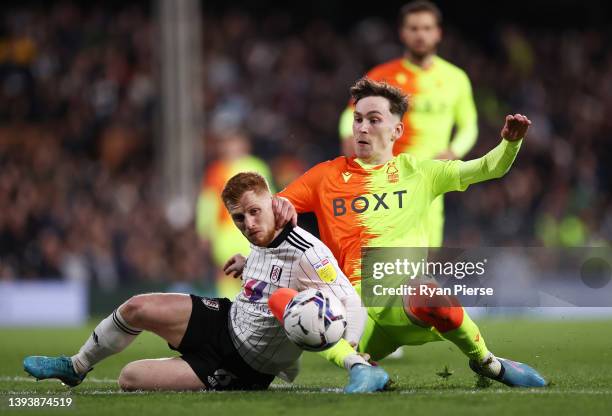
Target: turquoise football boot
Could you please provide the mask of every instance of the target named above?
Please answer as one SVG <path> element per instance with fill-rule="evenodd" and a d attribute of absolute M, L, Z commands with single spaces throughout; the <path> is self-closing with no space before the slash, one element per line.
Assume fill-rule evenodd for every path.
<path fill-rule="evenodd" d="M 349 383 L 344 390 L 345 393 L 369 393 L 384 390 L 389 381 L 389 377 L 385 370 L 377 366 L 370 366 L 361 364 L 357 364 L 352 367 L 350 371 L 350 378 Z"/>
<path fill-rule="evenodd" d="M 23 362 L 24 370 L 29 374 L 39 380 L 54 378 L 57 378 L 67 386 L 74 387 L 80 384 L 86 376 L 86 374 L 82 375 L 77 374 L 74 369 L 70 357 L 64 357 L 30 356 L 25 358 Z"/>
<path fill-rule="evenodd" d="M 501 365 L 501 369 L 496 376 L 492 376 L 489 371 L 475 361 L 470 361 L 469 364 L 471 369 L 478 374 L 495 380 L 512 387 L 519 387 L 536 388 L 545 387 L 547 384 L 546 380 L 533 368 L 526 364 L 498 357 L 491 356 L 488 360 L 498 360 Z M 486 364 L 490 364 L 487 360 Z"/>

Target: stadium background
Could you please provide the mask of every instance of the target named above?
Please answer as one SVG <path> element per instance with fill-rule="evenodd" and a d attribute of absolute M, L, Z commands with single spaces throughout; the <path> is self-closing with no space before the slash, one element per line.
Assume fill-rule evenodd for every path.
<path fill-rule="evenodd" d="M 191 17 L 201 34 L 193 57 L 201 56 L 201 65 L 186 88 L 198 114 L 189 113 L 191 130 L 179 140 L 172 130 L 172 96 L 163 87 L 164 64 L 168 64 L 161 26 L 168 2 L 3 2 L 0 20 L 0 299 L 1 325 L 82 324 L 88 317 L 103 314 L 131 294 L 151 290 L 214 292 L 215 269 L 210 258 L 210 242 L 197 235 L 193 213 L 205 168 L 211 166 L 223 149 L 223 132 L 238 126 L 250 135 L 252 152 L 269 164 L 277 190 L 313 164 L 339 155 L 337 121 L 348 99 L 348 87 L 371 66 L 402 54 L 396 33 L 396 12 L 404 2 L 392 1 L 371 5 L 317 0 L 292 4 L 271 1 L 203 2 Z M 444 37 L 439 54 L 465 70 L 472 81 L 479 115 L 479 140 L 467 158 L 480 156 L 496 143 L 503 116 L 510 111 L 527 114 L 535 124 L 508 178 L 447 196 L 446 244 L 450 246 L 538 246 L 559 247 L 608 246 L 612 238 L 612 144 L 612 68 L 610 6 L 602 1 L 520 1 L 502 6 L 481 2 L 438 1 L 444 15 Z M 177 167 L 178 150 L 185 150 L 193 158 Z M 306 215 L 300 222 L 312 230 L 314 221 Z"/>

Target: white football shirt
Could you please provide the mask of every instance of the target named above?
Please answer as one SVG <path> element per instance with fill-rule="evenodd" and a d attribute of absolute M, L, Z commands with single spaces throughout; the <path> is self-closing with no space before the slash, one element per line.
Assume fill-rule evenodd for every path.
<path fill-rule="evenodd" d="M 347 308 L 347 327 L 344 337 L 350 342 L 358 342 L 364 327 L 366 316 L 359 296 L 339 267 L 330 250 L 318 239 L 306 231 L 298 227 L 292 227 L 289 223 L 267 248 L 251 245 L 251 252 L 247 260 L 242 277 L 243 282 L 241 291 L 234 301 L 230 310 L 230 332 L 234 345 L 244 360 L 254 369 L 263 373 L 276 375 L 291 382 L 298 374 L 298 359 L 303 351 L 286 337 L 282 325 L 276 320 L 268 306 L 268 300 L 271 294 L 279 288 L 290 288 L 300 291 L 311 288 L 319 289 L 324 293 L 336 296 Z"/>

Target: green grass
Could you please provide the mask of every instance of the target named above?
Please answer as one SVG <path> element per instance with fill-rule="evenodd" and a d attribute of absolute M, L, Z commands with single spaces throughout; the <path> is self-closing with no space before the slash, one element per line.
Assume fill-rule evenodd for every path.
<path fill-rule="evenodd" d="M 176 393 L 121 393 L 114 381 L 123 365 L 136 359 L 174 355 L 162 340 L 150 334 L 142 334 L 126 351 L 99 364 L 82 385 L 70 391 L 56 381 L 35 382 L 27 377 L 21 367 L 22 357 L 35 354 L 54 355 L 73 354 L 92 330 L 92 326 L 78 329 L 0 329 L 0 414 L 59 414 L 82 415 L 103 414 L 116 415 L 137 414 L 145 416 L 182 414 L 255 416 L 260 415 L 294 415 L 305 414 L 321 416 L 364 414 L 378 416 L 393 414 L 404 415 L 519 415 L 612 414 L 612 321 L 563 321 L 489 320 L 478 323 L 491 350 L 498 355 L 531 364 L 553 383 L 546 389 L 514 389 L 495 383 L 486 388 L 476 388 L 476 378 L 467 366 L 467 361 L 452 344 L 445 342 L 433 343 L 418 347 L 406 347 L 404 359 L 381 362 L 396 382 L 395 391 L 369 395 L 347 396 L 340 393 L 347 376 L 345 371 L 334 367 L 313 354 L 305 354 L 301 373 L 293 386 L 276 381 L 271 392 Z M 72 407 L 64 409 L 17 409 L 8 407 L 9 398 L 62 396 L 69 395 L 74 399 Z M 436 374 L 444 372 L 446 366 L 452 375 L 444 379 Z"/>

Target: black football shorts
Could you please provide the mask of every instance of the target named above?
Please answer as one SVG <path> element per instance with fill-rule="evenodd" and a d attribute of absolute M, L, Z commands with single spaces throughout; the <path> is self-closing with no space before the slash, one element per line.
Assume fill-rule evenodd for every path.
<path fill-rule="evenodd" d="M 193 308 L 186 332 L 178 348 L 169 347 L 181 353 L 181 358 L 186 361 L 204 384 L 208 390 L 260 390 L 267 389 L 275 376 L 258 372 L 249 366 L 239 354 L 234 346 L 229 333 L 229 313 L 232 302 L 226 298 L 207 298 L 191 294 Z"/>

